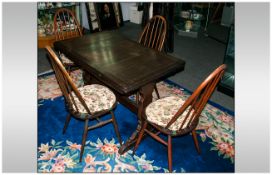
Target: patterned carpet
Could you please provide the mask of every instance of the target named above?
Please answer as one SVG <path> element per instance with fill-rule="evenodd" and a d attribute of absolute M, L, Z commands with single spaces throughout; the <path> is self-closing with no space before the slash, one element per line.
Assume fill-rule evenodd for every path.
<path fill-rule="evenodd" d="M 83 121 L 72 120 L 65 135 L 61 133 L 67 112 L 64 106 L 64 100 L 54 75 L 43 76 L 38 78 L 38 161 L 38 172 L 168 172 L 167 167 L 167 151 L 165 147 L 148 137 L 142 141 L 135 155 L 130 151 L 122 155 L 117 154 L 120 146 L 114 133 L 113 126 L 109 125 L 89 132 L 82 163 L 78 163 L 83 129 Z M 199 156 L 195 150 L 191 135 L 179 137 L 173 139 L 173 166 L 174 172 L 234 172 L 234 116 L 233 112 L 217 105 L 216 107 L 211 103 L 206 106 L 201 115 L 199 124 L 197 130 L 200 146 L 202 152 Z M 136 116 L 122 105 L 118 103 L 115 113 L 122 139 L 125 142 L 136 128 L 137 124 L 137 120 Z M 157 84 L 161 97 L 165 97 L 171 95 L 175 95 L 185 99 L 190 95 L 190 92 L 167 80 Z M 73 71 L 71 76 L 78 86 L 83 86 L 81 70 Z M 131 96 L 130 99 L 135 101 L 135 96 Z M 156 100 L 156 96 L 153 92 L 153 99 Z"/>

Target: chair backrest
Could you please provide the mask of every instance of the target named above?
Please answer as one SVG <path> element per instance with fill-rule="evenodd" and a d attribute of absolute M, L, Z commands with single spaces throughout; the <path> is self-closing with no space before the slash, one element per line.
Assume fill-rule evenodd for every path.
<path fill-rule="evenodd" d="M 181 128 L 186 128 L 196 121 L 198 121 L 198 119 L 207 102 L 214 91 L 218 83 L 224 74 L 226 67 L 225 63 L 213 71 L 200 85 L 193 93 L 184 103 L 178 111 L 165 127 L 168 128 L 184 113 L 185 114 L 185 118 L 183 119 L 179 130 L 183 129 Z"/>
<path fill-rule="evenodd" d="M 163 47 L 165 39 L 167 27 L 166 21 L 164 17 L 157 15 L 156 14 L 153 18 L 152 17 L 146 26 L 145 26 L 143 31 L 138 41 L 141 44 L 149 48 L 152 48 L 158 51 L 161 51 Z"/>
<path fill-rule="evenodd" d="M 57 10 L 54 17 L 54 28 L 55 38 L 57 41 L 60 40 L 68 39 L 70 38 L 82 36 L 82 31 L 80 26 L 74 14 L 71 10 L 65 8 L 61 8 Z"/>
<path fill-rule="evenodd" d="M 60 60 L 56 54 L 52 49 L 50 46 L 46 46 L 46 49 L 49 54 L 50 60 L 52 64 L 58 82 L 61 90 L 63 94 L 68 105 L 69 109 L 77 109 L 74 111 L 79 112 L 78 107 L 76 103 L 74 98 L 76 97 L 84 107 L 87 112 L 91 115 L 91 113 L 85 102 L 83 98 L 79 92 L 76 86 L 64 67 Z M 74 93 L 76 95 L 71 95 Z M 75 108 L 72 107 L 74 106 Z"/>

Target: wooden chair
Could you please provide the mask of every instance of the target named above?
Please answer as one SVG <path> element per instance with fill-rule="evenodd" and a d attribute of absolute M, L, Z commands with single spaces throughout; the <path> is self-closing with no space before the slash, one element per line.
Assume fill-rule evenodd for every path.
<path fill-rule="evenodd" d="M 96 84 L 88 85 L 81 87 L 77 88 L 62 64 L 53 50 L 48 46 L 45 47 L 48 52 L 57 79 L 62 92 L 65 98 L 67 108 L 69 112 L 66 118 L 65 124 L 63 130 L 63 134 L 64 134 L 72 116 L 85 122 L 84 130 L 82 138 L 82 142 L 80 154 L 80 163 L 82 160 L 82 158 L 87 135 L 88 131 L 105 125 L 111 122 L 113 123 L 116 134 L 119 142 L 122 146 L 122 141 L 118 130 L 118 126 L 114 115 L 113 110 L 116 106 L 117 102 L 114 93 L 104 86 Z M 111 114 L 111 119 L 106 120 L 102 120 L 99 118 L 109 113 Z M 97 119 L 97 123 L 91 126 L 88 125 L 89 121 L 92 121 Z"/>
<path fill-rule="evenodd" d="M 156 15 L 152 18 L 151 18 L 147 25 L 144 28 L 143 32 L 142 32 L 138 41 L 141 44 L 146 47 L 154 49 L 158 51 L 162 51 L 165 39 L 167 27 L 167 24 L 165 18 L 162 16 Z"/>
<path fill-rule="evenodd" d="M 176 96 L 171 96 L 163 98 L 153 102 L 146 107 L 144 115 L 139 114 L 138 113 L 139 117 L 143 117 L 144 121 L 134 148 L 133 152 L 136 151 L 143 136 L 144 132 L 145 132 L 158 141 L 163 144 L 167 146 L 168 150 L 168 163 L 169 171 L 172 172 L 172 145 L 171 141 L 173 136 L 179 136 L 187 134 L 191 132 L 197 152 L 200 154 L 200 149 L 198 144 L 197 137 L 195 130 L 198 124 L 199 117 L 207 102 L 210 97 L 214 91 L 219 81 L 222 77 L 226 68 L 225 64 L 220 66 L 205 79 L 189 98 L 184 102 L 180 97 Z M 158 134 L 162 133 L 168 136 L 168 140 L 164 141 Z M 141 108 L 143 100 L 142 97 L 139 103 Z M 151 128 L 159 130 L 155 133 L 151 130 Z M 147 128 L 148 124 L 154 127 Z"/>
<path fill-rule="evenodd" d="M 83 35 L 82 33 L 82 29 L 77 20 L 74 14 L 71 10 L 65 8 L 61 8 L 57 10 L 54 16 L 54 29 L 55 39 L 56 41 L 63 40 L 76 37 L 79 37 Z M 70 73 L 71 68 L 77 66 L 72 61 L 63 54 L 59 52 L 61 60 L 66 68 Z"/>
<path fill-rule="evenodd" d="M 151 48 L 157 51 L 161 52 L 163 48 L 166 34 L 167 28 L 167 24 L 165 19 L 163 16 L 155 15 L 154 17 L 150 19 L 150 20 L 144 28 L 143 32 L 142 32 L 138 41 L 138 43 L 139 43 L 146 47 Z M 159 98 L 160 98 L 158 90 L 156 84 L 154 88 L 157 96 Z M 137 93 L 136 96 L 136 101 L 138 104 L 139 100 L 139 93 Z"/>

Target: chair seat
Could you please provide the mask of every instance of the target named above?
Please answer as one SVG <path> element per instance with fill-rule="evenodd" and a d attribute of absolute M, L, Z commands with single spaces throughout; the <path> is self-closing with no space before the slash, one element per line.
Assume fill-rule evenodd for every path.
<path fill-rule="evenodd" d="M 72 61 L 68 58 L 62 53 L 60 53 L 60 57 L 63 64 L 66 65 L 70 65 L 70 66 L 74 65 L 74 62 Z"/>
<path fill-rule="evenodd" d="M 185 101 L 180 98 L 181 97 L 174 96 L 170 96 L 155 101 L 148 105 L 145 112 L 146 112 L 146 116 L 148 121 L 159 126 L 164 127 L 165 127 L 177 112 L 183 104 Z M 180 129 L 180 127 L 188 112 L 187 109 L 168 129 L 173 132 L 174 132 Z M 184 129 L 189 121 L 189 119 L 187 119 L 187 120 L 183 126 L 182 129 Z"/>
<path fill-rule="evenodd" d="M 109 110 L 112 108 L 116 101 L 116 98 L 114 94 L 111 90 L 104 86 L 97 84 L 91 84 L 93 85 L 88 85 L 78 88 L 78 90 L 83 98 L 91 113 L 94 113 L 99 112 L 105 110 Z M 73 91 L 72 94 L 75 100 L 75 102 L 77 105 L 79 111 L 77 112 L 83 113 L 87 113 L 87 112 L 84 107 L 74 93 Z M 76 109 L 74 105 L 73 104 L 73 108 L 76 112 Z"/>

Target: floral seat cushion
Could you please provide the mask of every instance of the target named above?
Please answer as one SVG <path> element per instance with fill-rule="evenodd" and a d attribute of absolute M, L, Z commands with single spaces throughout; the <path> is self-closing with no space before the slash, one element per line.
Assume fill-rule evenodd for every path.
<path fill-rule="evenodd" d="M 180 97 L 174 96 L 170 96 L 168 97 L 162 98 L 153 102 L 147 106 L 146 111 L 146 116 L 148 121 L 162 127 L 165 127 L 177 112 L 183 104 L 185 102 Z M 186 110 L 168 129 L 174 132 L 175 131 L 179 130 L 182 123 L 188 111 Z M 185 123 L 182 128 L 183 129 L 184 129 L 189 121 L 190 116 Z M 193 110 L 191 113 L 192 114 Z"/>
<path fill-rule="evenodd" d="M 72 61 L 68 58 L 62 53 L 60 53 L 60 57 L 62 62 L 64 63 L 62 64 L 70 65 L 74 65 L 74 62 Z"/>
<path fill-rule="evenodd" d="M 83 98 L 91 113 L 100 112 L 98 111 L 108 110 L 112 108 L 116 101 L 116 98 L 114 94 L 111 90 L 104 86 L 96 84 L 91 84 L 93 85 L 88 85 L 78 88 L 78 90 Z M 75 100 L 75 102 L 77 105 L 79 111 L 77 112 L 83 113 L 87 113 L 87 112 L 84 107 L 74 93 L 73 91 L 72 94 Z M 76 108 L 73 104 L 73 108 L 76 112 Z"/>

